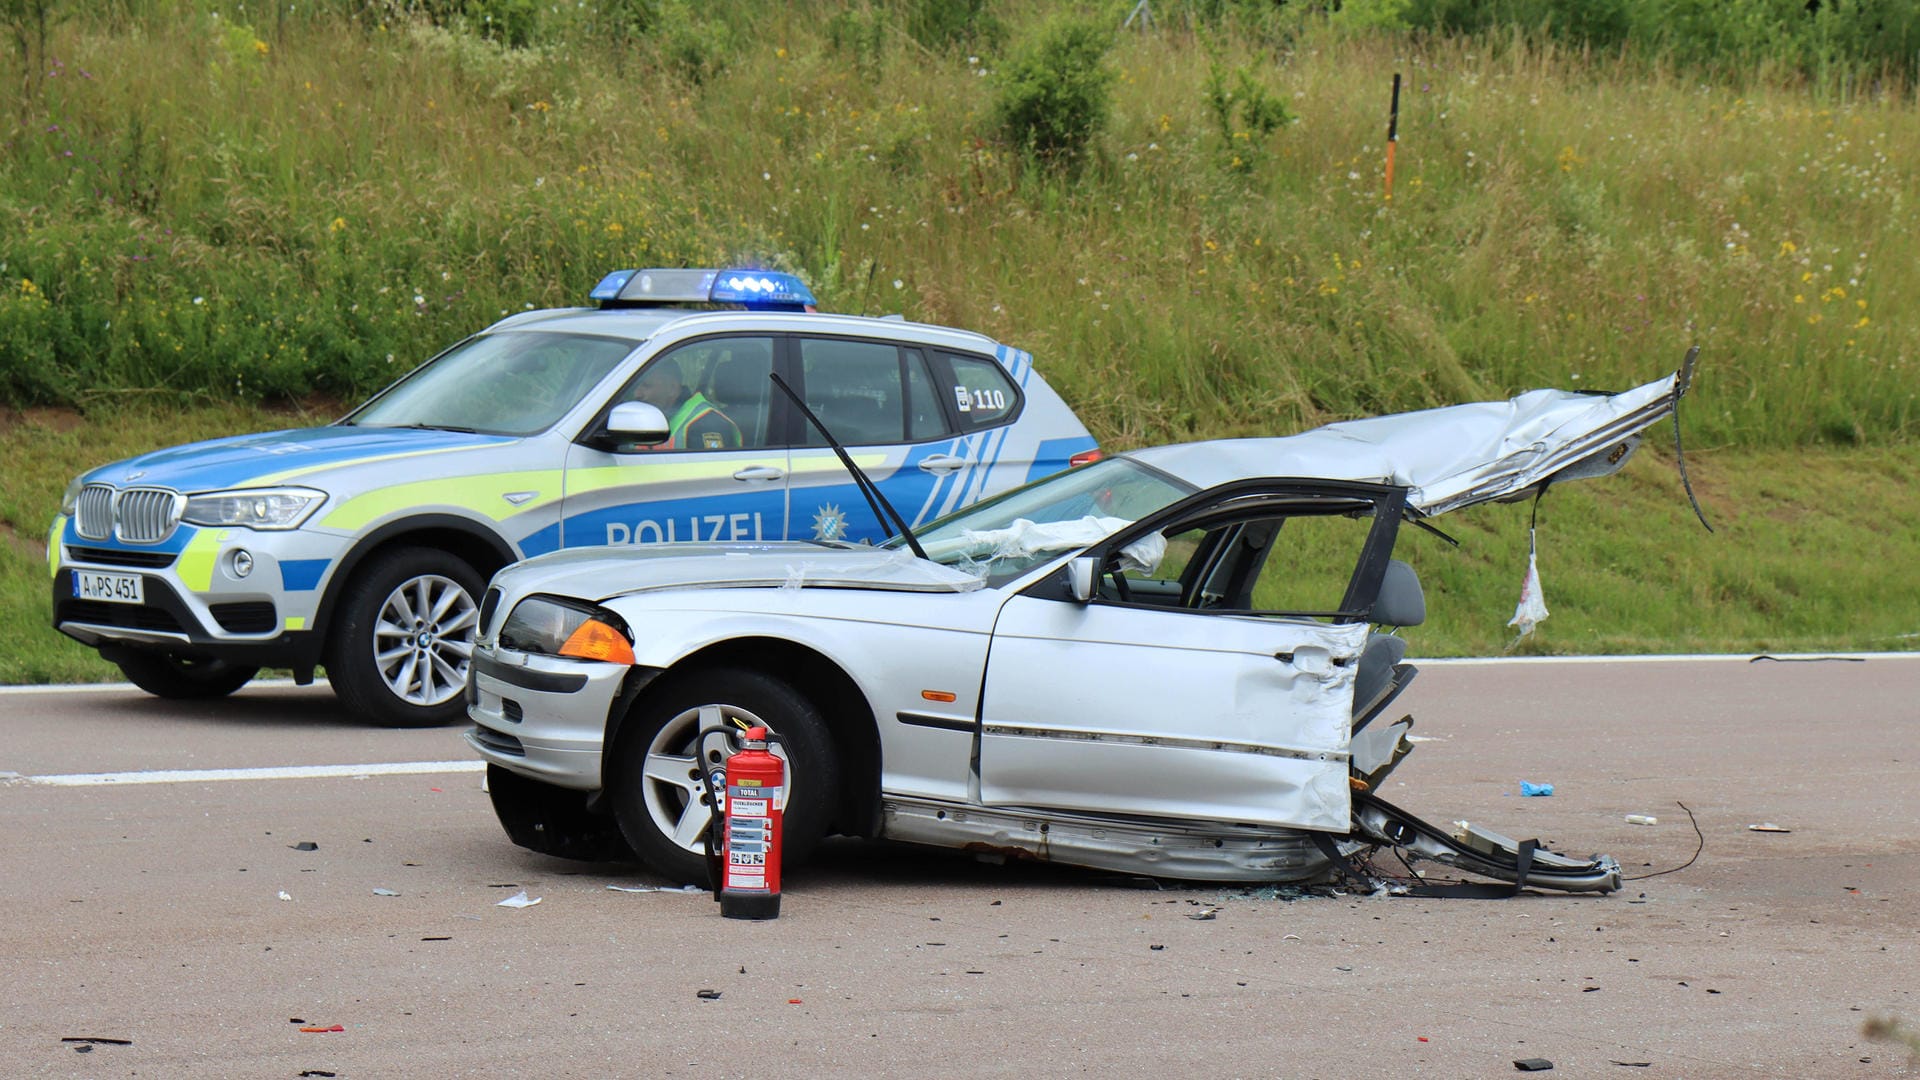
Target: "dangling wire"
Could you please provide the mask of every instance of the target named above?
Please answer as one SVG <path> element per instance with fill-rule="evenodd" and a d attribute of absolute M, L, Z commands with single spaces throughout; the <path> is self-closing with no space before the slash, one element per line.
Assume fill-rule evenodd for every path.
<path fill-rule="evenodd" d="M 1706 519 L 1692 488 L 1684 459 L 1679 412 L 1679 402 L 1690 387 L 1694 367 L 1700 348 L 1696 345 L 1691 347 L 1684 358 L 1682 367 L 1676 378 L 1672 412 L 1674 427 L 1676 458 L 1684 489 L 1699 521 L 1712 534 L 1715 530 Z"/>

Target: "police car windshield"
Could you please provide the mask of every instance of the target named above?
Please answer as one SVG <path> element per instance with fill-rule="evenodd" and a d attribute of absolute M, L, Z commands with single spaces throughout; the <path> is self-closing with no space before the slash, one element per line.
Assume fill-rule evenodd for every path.
<path fill-rule="evenodd" d="M 1042 479 L 950 515 L 915 532 L 931 560 L 982 575 L 991 586 L 1004 583 L 1062 552 L 1085 546 L 1194 492 L 1197 488 L 1125 458 L 1110 458 Z M 903 546 L 902 537 L 887 541 L 887 547 Z"/>
<path fill-rule="evenodd" d="M 471 338 L 406 376 L 342 422 L 367 427 L 416 427 L 510 435 L 529 435 L 546 430 L 575 405 L 639 344 L 635 341 L 597 336 L 542 331 L 508 331 Z"/>

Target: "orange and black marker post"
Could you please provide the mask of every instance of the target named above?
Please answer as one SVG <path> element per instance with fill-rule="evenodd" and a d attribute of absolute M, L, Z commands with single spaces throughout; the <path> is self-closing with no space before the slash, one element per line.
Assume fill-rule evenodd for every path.
<path fill-rule="evenodd" d="M 1397 143 L 1397 116 L 1401 85 L 1401 73 L 1395 73 L 1393 77 L 1388 131 L 1387 136 L 1385 170 L 1385 200 L 1390 201 L 1392 197 L 1395 155 Z"/>

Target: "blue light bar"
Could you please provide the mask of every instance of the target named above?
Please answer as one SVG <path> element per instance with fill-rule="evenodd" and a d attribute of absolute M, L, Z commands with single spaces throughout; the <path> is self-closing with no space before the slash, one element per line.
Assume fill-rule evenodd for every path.
<path fill-rule="evenodd" d="M 632 277 L 639 271 L 629 269 L 615 271 L 605 276 L 590 292 L 590 299 L 597 301 L 604 301 L 616 299 Z"/>
<path fill-rule="evenodd" d="M 589 297 L 603 307 L 627 307 L 660 304 L 714 303 L 742 305 L 753 310 L 807 311 L 817 302 L 808 288 L 795 274 L 756 270 L 672 269 L 627 269 L 609 273 L 593 289 Z"/>
<path fill-rule="evenodd" d="M 719 303 L 740 303 L 752 308 L 774 307 L 794 309 L 815 305 L 815 298 L 805 284 L 795 275 L 768 271 L 738 270 L 721 272 L 715 281 L 710 296 L 711 301 Z"/>

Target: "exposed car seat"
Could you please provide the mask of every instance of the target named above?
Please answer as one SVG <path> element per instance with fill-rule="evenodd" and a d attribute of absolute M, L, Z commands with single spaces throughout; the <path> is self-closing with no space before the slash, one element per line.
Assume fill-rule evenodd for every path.
<path fill-rule="evenodd" d="M 1370 634 L 1357 664 L 1353 714 L 1356 730 L 1389 701 L 1411 678 L 1413 671 L 1409 667 L 1402 676 L 1398 670 L 1406 651 L 1406 640 L 1390 633 L 1375 632 Z M 1414 569 L 1405 561 L 1389 559 L 1373 612 L 1373 623 L 1396 629 L 1420 625 L 1426 618 L 1424 593 Z"/>

